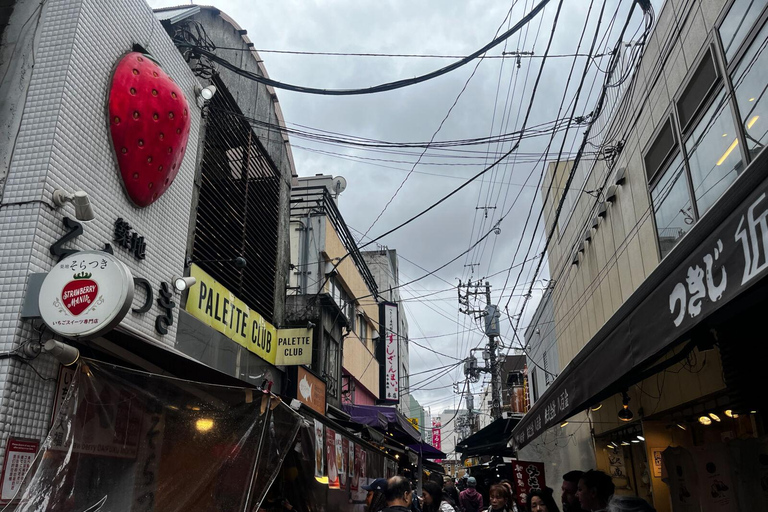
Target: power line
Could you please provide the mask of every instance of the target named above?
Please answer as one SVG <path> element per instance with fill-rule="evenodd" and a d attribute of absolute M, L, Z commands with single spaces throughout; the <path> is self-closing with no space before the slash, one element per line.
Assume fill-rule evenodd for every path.
<path fill-rule="evenodd" d="M 218 63 L 223 67 L 239 75 L 252 80 L 275 88 L 311 94 L 342 96 L 370 94 L 389 91 L 413 85 L 433 79 L 448 73 L 465 65 L 492 49 L 513 35 L 523 27 L 541 11 L 550 0 L 541 0 L 537 6 L 527 15 L 522 18 L 514 27 L 476 51 L 454 63 L 432 72 L 417 77 L 395 81 L 367 88 L 349 89 L 324 89 L 293 85 L 274 80 L 256 73 L 247 71 L 218 56 L 213 52 L 195 44 L 191 44 L 178 38 L 174 39 L 174 43 L 180 48 L 190 48 L 193 53 L 207 57 L 210 61 Z"/>
<path fill-rule="evenodd" d="M 254 51 L 258 53 L 267 53 L 297 55 L 326 56 L 363 57 L 411 58 L 430 58 L 453 59 L 462 59 L 466 56 L 458 55 L 432 54 L 413 54 L 367 53 L 330 52 L 287 50 L 261 49 L 226 47 L 217 47 L 217 49 L 236 51 Z M 510 59 L 514 60 L 518 58 L 543 58 L 543 56 L 520 52 L 513 54 L 507 54 L 488 56 L 483 57 L 483 59 Z M 549 58 L 559 58 L 582 57 L 598 58 L 609 54 L 598 54 L 594 56 L 587 54 L 566 54 L 550 55 Z"/>

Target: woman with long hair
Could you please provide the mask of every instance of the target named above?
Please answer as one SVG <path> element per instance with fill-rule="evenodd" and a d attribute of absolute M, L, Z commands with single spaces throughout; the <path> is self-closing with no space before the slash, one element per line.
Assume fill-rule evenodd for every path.
<path fill-rule="evenodd" d="M 432 481 L 428 481 L 423 484 L 423 512 L 457 512 L 453 505 L 443 496 L 443 492 L 441 486 Z"/>

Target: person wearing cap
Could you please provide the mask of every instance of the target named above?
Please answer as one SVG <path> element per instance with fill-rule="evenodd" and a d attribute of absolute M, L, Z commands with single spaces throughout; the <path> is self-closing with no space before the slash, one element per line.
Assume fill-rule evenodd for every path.
<path fill-rule="evenodd" d="M 476 489 L 477 483 L 476 478 L 470 476 L 467 480 L 467 488 L 460 493 L 459 496 L 460 505 L 464 512 L 480 512 L 483 508 L 483 497 Z"/>
<path fill-rule="evenodd" d="M 387 486 L 387 480 L 383 478 L 378 478 L 366 485 L 362 485 L 361 488 L 369 492 L 366 497 L 366 512 L 377 512 L 382 510 L 386 506 L 385 493 Z"/>

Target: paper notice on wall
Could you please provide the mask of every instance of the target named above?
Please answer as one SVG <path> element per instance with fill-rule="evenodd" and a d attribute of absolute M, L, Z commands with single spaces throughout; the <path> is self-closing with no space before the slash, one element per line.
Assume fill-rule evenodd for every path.
<path fill-rule="evenodd" d="M 2 474 L 2 489 L 0 497 L 0 504 L 6 504 L 13 500 L 19 493 L 24 481 L 27 471 L 31 467 L 39 447 L 39 441 L 29 439 L 9 438 L 7 442 Z"/>
<path fill-rule="evenodd" d="M 338 433 L 336 433 L 335 445 L 336 459 L 336 464 L 337 470 L 339 477 L 339 488 L 344 489 L 346 486 L 346 458 L 343 451 L 343 444 L 344 438 Z"/>
<path fill-rule="evenodd" d="M 336 435 L 335 431 L 329 428 L 326 428 L 326 456 L 328 476 L 328 484 L 330 489 L 340 489 L 339 479 L 336 461 Z"/>
<path fill-rule="evenodd" d="M 324 461 L 323 454 L 325 445 L 324 426 L 320 421 L 314 419 L 315 459 L 315 478 L 322 478 L 325 474 Z"/>

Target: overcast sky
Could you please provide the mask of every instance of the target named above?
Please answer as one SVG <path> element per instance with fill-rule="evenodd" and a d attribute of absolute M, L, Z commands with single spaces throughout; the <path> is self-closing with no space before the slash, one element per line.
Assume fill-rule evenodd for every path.
<path fill-rule="evenodd" d="M 544 225 L 533 231 L 542 202 L 536 186 L 548 160 L 555 161 L 563 134 L 556 136 L 549 155 L 534 165 L 551 139 L 548 134 L 522 141 L 517 154 L 427 214 L 380 242 L 400 254 L 401 283 L 418 278 L 458 256 L 497 225 L 499 234 L 491 233 L 470 253 L 430 277 L 402 289 L 409 321 L 411 381 L 414 395 L 434 416 L 459 404 L 452 383 L 463 382 L 462 365 L 446 373 L 435 369 L 454 364 L 468 355 L 469 349 L 486 343 L 476 321 L 458 312 L 456 281 L 491 277 L 493 302 L 515 314 L 521 310 L 538 258 L 507 273 L 508 267 L 534 257 L 543 250 Z M 457 59 L 273 54 L 263 50 L 358 53 L 468 55 L 493 39 L 498 29 L 507 30 L 530 11 L 533 1 L 474 0 L 467 2 L 436 0 L 415 1 L 223 0 L 211 2 L 246 29 L 273 80 L 326 89 L 361 88 L 411 77 L 443 67 Z M 442 77 L 396 91 L 352 97 L 321 96 L 277 90 L 286 123 L 343 134 L 393 142 L 425 142 L 431 139 L 453 104 L 457 102 L 434 140 L 441 141 L 488 137 L 520 130 L 552 28 L 558 1 L 554 0 L 526 28 L 489 52 L 488 56 L 500 56 L 503 51 L 534 51 L 534 58 L 522 58 L 518 69 L 514 58 L 477 60 Z M 397 154 L 330 145 L 293 137 L 291 141 L 298 175 L 330 174 L 344 176 L 349 184 L 338 200 L 343 216 L 357 237 L 368 230 L 373 238 L 426 208 L 511 149 L 512 143 L 468 146 L 441 152 L 430 152 L 414 167 L 420 150 L 398 150 Z M 565 0 L 549 54 L 569 55 L 575 52 L 586 21 L 587 29 L 579 53 L 588 53 L 602 4 L 598 0 L 587 17 L 590 1 Z M 558 57 L 547 60 L 527 127 L 556 120 L 574 57 Z M 613 47 L 633 1 L 608 0 L 595 53 L 604 53 Z M 592 64 L 575 114 L 592 111 L 604 75 Z M 521 339 L 540 298 L 549 270 L 545 261 L 520 324 Z M 574 75 L 568 89 L 566 107 L 573 98 L 587 59 L 577 57 Z M 581 126 L 569 130 L 564 151 L 576 151 L 585 127 Z M 502 339 L 506 347 L 517 344 L 506 315 L 502 313 Z M 640 26 L 640 16 L 635 13 L 624 41 L 631 40 Z M 150 0 L 152 7 L 178 5 L 178 1 Z M 391 199 L 391 204 L 371 229 L 371 225 Z M 413 172 L 395 196 L 395 192 L 413 167 Z M 604 70 L 607 57 L 594 60 Z M 482 381 L 471 386 L 473 392 L 480 392 Z M 530 210 L 532 223 L 522 231 Z M 411 299 L 440 290 L 445 290 L 416 300 Z M 653 2 L 658 12 L 662 0 Z"/>

